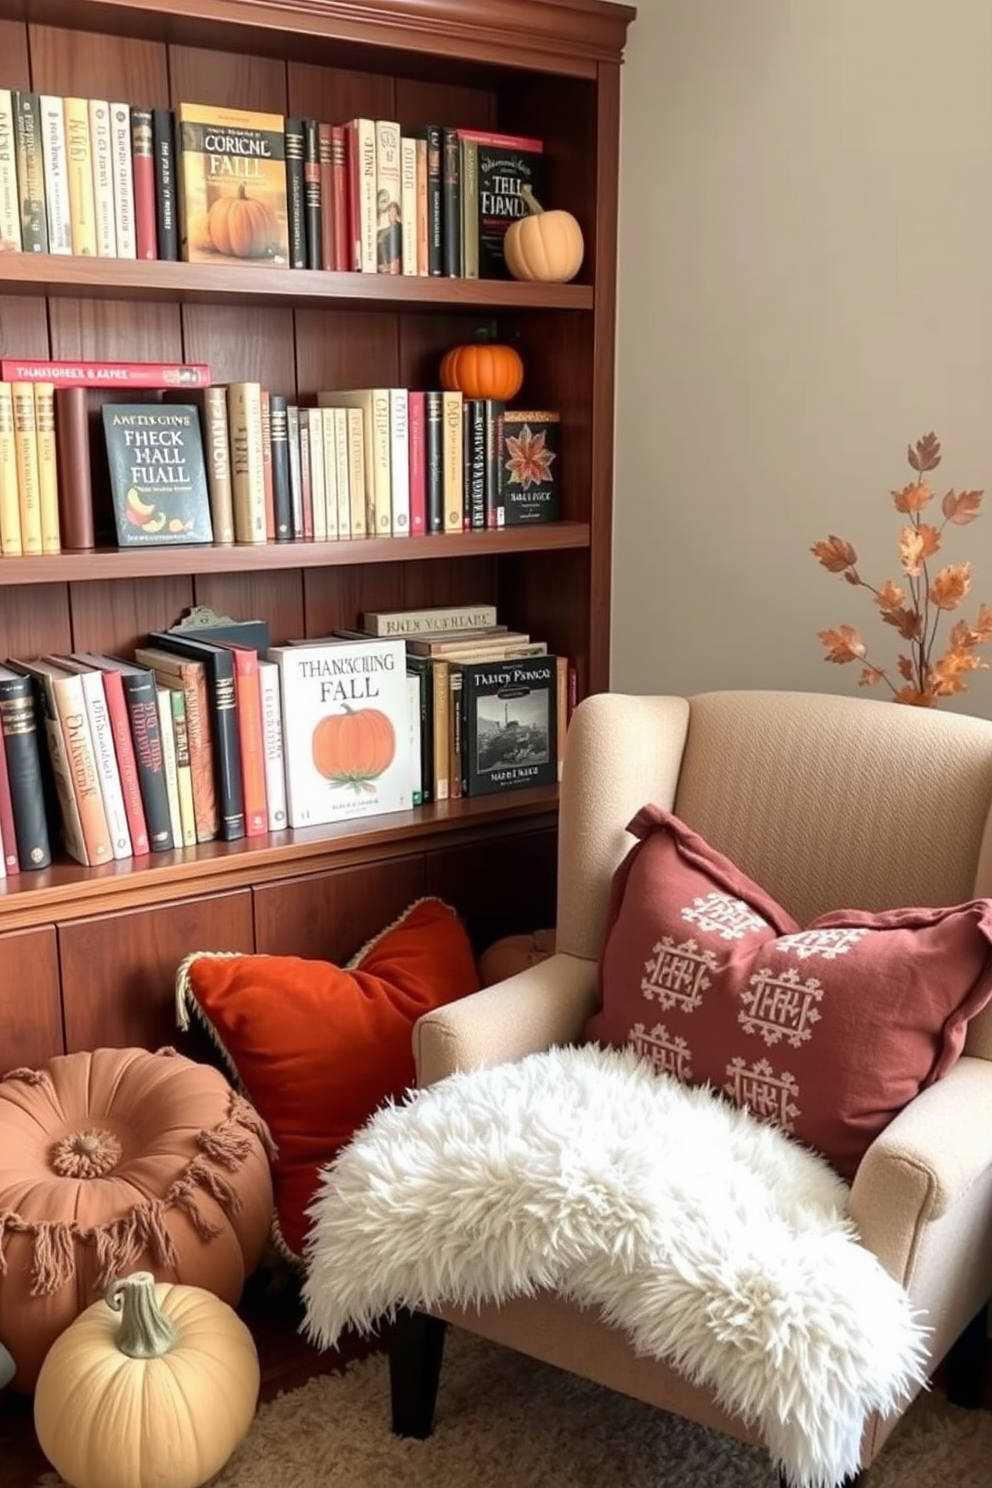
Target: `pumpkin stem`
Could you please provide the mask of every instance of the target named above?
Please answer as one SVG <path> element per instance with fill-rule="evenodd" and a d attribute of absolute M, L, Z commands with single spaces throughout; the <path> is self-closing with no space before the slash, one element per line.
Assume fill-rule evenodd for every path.
<path fill-rule="evenodd" d="M 524 201 L 529 213 L 533 215 L 539 215 L 543 213 L 544 209 L 534 195 L 531 187 L 525 183 L 520 186 L 519 194 Z"/>
<path fill-rule="evenodd" d="M 158 1358 L 169 1352 L 176 1340 L 176 1329 L 158 1306 L 155 1293 L 155 1278 L 151 1272 L 136 1272 L 111 1284 L 105 1298 L 107 1305 L 122 1314 L 115 1347 L 131 1358 Z"/>
<path fill-rule="evenodd" d="M 247 200 L 246 188 L 244 182 L 243 182 L 238 185 L 237 198 L 239 200 Z"/>

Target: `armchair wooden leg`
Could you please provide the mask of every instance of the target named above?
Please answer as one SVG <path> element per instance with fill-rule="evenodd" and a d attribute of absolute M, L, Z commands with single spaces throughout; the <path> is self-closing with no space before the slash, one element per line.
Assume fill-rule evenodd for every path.
<path fill-rule="evenodd" d="M 389 1330 L 388 1349 L 393 1433 L 399 1436 L 425 1439 L 431 1435 L 442 1361 L 447 1323 L 427 1314 L 400 1309 Z"/>
<path fill-rule="evenodd" d="M 990 1344 L 987 1331 L 988 1309 L 986 1304 L 970 1322 L 949 1350 L 945 1360 L 945 1377 L 947 1398 L 952 1404 L 969 1409 L 979 1409 L 984 1402 L 988 1379 Z"/>

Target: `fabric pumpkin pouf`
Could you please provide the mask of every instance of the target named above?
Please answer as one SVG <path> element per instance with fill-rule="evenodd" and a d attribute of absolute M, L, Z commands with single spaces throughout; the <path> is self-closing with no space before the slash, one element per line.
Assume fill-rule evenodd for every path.
<path fill-rule="evenodd" d="M 0 1334 L 17 1365 L 13 1388 L 31 1394 L 46 1352 L 61 1332 L 119 1276 L 138 1268 L 153 1272 L 158 1280 L 201 1286 L 233 1306 L 264 1251 L 272 1217 L 271 1142 L 263 1121 L 218 1070 L 167 1050 L 106 1049 L 55 1057 L 37 1070 L 13 1070 L 0 1083 Z"/>

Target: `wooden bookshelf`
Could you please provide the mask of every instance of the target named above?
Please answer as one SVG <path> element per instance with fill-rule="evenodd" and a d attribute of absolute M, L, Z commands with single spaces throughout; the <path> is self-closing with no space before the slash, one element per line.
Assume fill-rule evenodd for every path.
<path fill-rule="evenodd" d="M 81 553 L 0 561 L 0 656 L 83 649 L 125 654 L 196 604 L 241 617 L 266 617 L 274 643 L 354 625 L 361 610 L 490 601 L 504 620 L 575 660 L 580 697 L 608 687 L 620 65 L 632 9 L 589 0 L 280 0 L 0 0 L 0 86 L 174 107 L 181 99 L 341 121 L 357 115 L 399 119 L 406 129 L 439 122 L 537 136 L 546 141 L 547 205 L 567 207 L 582 223 L 587 256 L 576 282 L 564 285 L 343 274 L 279 268 L 18 255 L 0 255 L 0 344 L 10 357 L 207 362 L 217 383 L 250 378 L 305 405 L 330 386 L 435 386 L 442 353 L 484 327 L 518 347 L 527 372 L 519 402 L 561 409 L 563 521 L 550 526 L 429 538 Z M 440 893 L 463 913 L 478 943 L 554 920 L 557 797 L 554 789 L 451 802 L 385 818 L 179 851 L 88 870 L 65 859 L 0 883 L 0 1063 L 5 1068 L 94 1044 L 171 1042 L 174 968 L 191 949 L 286 950 L 335 958 L 358 945 L 422 893 Z"/>

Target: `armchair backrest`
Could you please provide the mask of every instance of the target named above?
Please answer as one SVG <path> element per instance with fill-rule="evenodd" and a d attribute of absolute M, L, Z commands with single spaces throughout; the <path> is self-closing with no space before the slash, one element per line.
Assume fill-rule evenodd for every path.
<path fill-rule="evenodd" d="M 870 909 L 959 903 L 992 892 L 992 721 L 861 698 L 770 691 L 724 691 L 683 698 L 598 694 L 580 704 L 570 726 L 561 796 L 557 948 L 566 953 L 596 960 L 601 947 L 612 872 L 632 845 L 625 824 L 648 801 L 674 811 L 778 899 L 801 924 L 833 908 Z M 971 1025 L 967 1051 L 992 1059 L 992 1008 Z"/>

